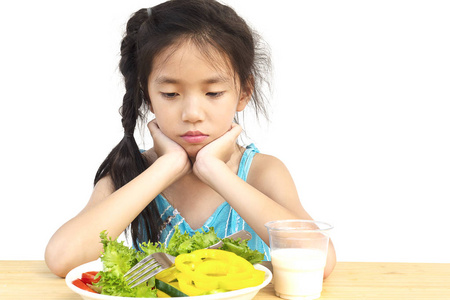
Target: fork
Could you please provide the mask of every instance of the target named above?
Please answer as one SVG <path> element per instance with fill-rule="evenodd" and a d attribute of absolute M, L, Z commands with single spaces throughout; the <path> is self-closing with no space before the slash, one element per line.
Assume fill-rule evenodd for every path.
<path fill-rule="evenodd" d="M 130 269 L 124 276 L 126 283 L 132 288 L 146 281 L 152 277 L 156 275 L 162 271 L 172 266 L 175 260 L 174 256 L 164 253 L 160 252 L 156 252 L 147 256 Z M 224 238 L 236 239 L 240 238 L 242 240 L 251 239 L 252 236 L 251 233 L 245 230 L 241 230 Z M 222 239 L 219 242 L 208 247 L 205 249 L 215 249 L 220 248 L 223 244 Z"/>

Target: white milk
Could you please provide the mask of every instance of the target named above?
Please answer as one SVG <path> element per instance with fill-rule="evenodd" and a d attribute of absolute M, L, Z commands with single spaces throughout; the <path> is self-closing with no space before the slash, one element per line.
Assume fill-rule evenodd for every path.
<path fill-rule="evenodd" d="M 284 249 L 278 249 L 271 252 L 274 275 L 274 286 L 277 296 L 287 299 L 315 299 L 319 298 L 322 290 L 323 274 L 326 261 L 326 253 L 322 251 L 313 249 L 286 248 Z"/>

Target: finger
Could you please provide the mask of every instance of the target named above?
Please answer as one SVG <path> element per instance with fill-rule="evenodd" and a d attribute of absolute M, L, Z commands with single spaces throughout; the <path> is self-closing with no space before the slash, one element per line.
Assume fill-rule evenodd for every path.
<path fill-rule="evenodd" d="M 239 135 L 240 135 L 242 131 L 242 127 L 238 124 L 234 123 L 233 122 L 229 131 L 229 134 L 233 137 L 235 138 L 233 139 L 237 139 Z"/>
<path fill-rule="evenodd" d="M 153 126 L 156 125 L 157 127 L 156 119 L 152 119 L 147 125 L 147 126 L 149 129 Z"/>
<path fill-rule="evenodd" d="M 232 129 L 239 130 L 237 129 L 242 130 L 242 128 L 239 124 L 235 123 L 232 123 L 231 126 L 230 130 L 234 130 Z"/>
<path fill-rule="evenodd" d="M 159 127 L 156 121 L 156 119 L 154 119 L 148 123 L 147 126 L 150 131 L 150 132 L 153 136 L 153 133 L 157 131 L 158 129 L 159 131 Z"/>

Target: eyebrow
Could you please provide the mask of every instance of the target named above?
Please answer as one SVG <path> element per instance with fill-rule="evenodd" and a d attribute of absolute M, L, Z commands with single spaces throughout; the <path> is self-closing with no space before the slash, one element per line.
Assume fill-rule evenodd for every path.
<path fill-rule="evenodd" d="M 164 76 L 159 76 L 161 77 L 156 78 L 155 82 L 158 84 L 175 84 L 179 83 L 179 81 L 175 79 Z"/>
<path fill-rule="evenodd" d="M 161 76 L 157 78 L 156 78 L 155 82 L 158 84 L 178 84 L 182 81 L 177 79 L 165 76 Z M 202 83 L 205 84 L 225 83 L 229 82 L 229 79 L 225 78 L 227 77 L 220 76 L 216 76 L 203 80 Z"/>

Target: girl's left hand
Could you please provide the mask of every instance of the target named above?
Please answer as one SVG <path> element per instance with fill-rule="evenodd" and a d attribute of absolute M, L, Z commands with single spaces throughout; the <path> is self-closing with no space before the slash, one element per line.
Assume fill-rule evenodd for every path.
<path fill-rule="evenodd" d="M 202 148 L 197 154 L 195 162 L 193 166 L 193 170 L 196 176 L 201 180 L 205 182 L 209 168 L 218 163 L 221 164 L 226 164 L 230 159 L 233 153 L 236 149 L 237 145 L 236 141 L 242 131 L 242 127 L 236 123 L 232 123 L 230 130 L 223 135 Z"/>

